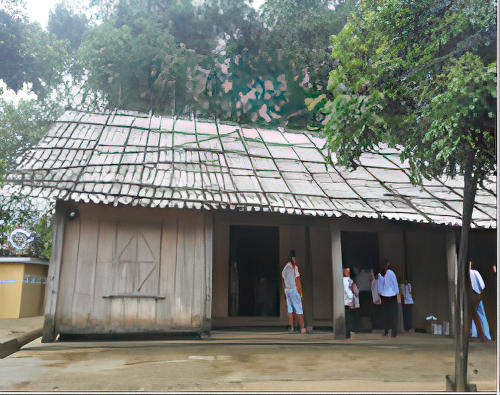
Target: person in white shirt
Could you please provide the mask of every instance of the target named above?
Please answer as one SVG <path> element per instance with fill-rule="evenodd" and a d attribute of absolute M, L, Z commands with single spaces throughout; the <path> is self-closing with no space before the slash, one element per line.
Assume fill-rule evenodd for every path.
<path fill-rule="evenodd" d="M 344 298 L 345 313 L 346 333 L 346 339 L 349 339 L 351 337 L 351 333 L 353 321 L 353 311 L 355 303 L 354 298 L 354 293 L 352 290 L 352 280 L 350 276 L 350 268 L 343 268 L 343 276 Z"/>
<path fill-rule="evenodd" d="M 400 284 L 400 292 L 402 296 L 402 304 L 403 320 L 404 330 L 409 332 L 412 328 L 412 313 L 413 299 L 411 293 L 411 284 L 406 280 L 404 284 Z"/>
<path fill-rule="evenodd" d="M 295 252 L 293 249 L 290 253 L 290 261 L 285 266 L 282 272 L 283 285 L 287 304 L 288 319 L 290 328 L 288 329 L 292 332 L 294 331 L 293 322 L 293 314 L 295 311 L 300 328 L 301 333 L 306 333 L 304 326 L 302 303 L 302 290 L 300 276 L 295 258 Z"/>
<path fill-rule="evenodd" d="M 489 332 L 489 328 L 483 306 L 481 293 L 484 291 L 485 285 L 483 278 L 477 270 L 472 269 L 472 263 L 470 260 L 469 267 L 469 271 L 472 289 L 473 291 L 471 296 L 469 309 L 473 323 L 472 330 L 474 336 L 477 331 L 477 335 L 480 341 L 483 342 L 487 340 L 492 340 Z"/>
<path fill-rule="evenodd" d="M 378 285 L 378 291 L 381 297 L 384 319 L 385 323 L 383 336 L 387 336 L 390 328 L 392 337 L 397 337 L 397 331 L 398 319 L 397 321 L 398 307 L 397 296 L 399 293 L 399 287 L 395 273 L 391 270 L 389 262 L 385 260 L 386 270 L 384 277 L 379 272 L 377 281 Z"/>

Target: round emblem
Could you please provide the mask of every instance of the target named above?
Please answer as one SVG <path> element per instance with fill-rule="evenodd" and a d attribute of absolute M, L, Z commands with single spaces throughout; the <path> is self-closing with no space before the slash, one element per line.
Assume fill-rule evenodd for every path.
<path fill-rule="evenodd" d="M 13 231 L 12 231 L 8 237 L 8 241 L 13 247 L 15 249 L 18 251 L 25 249 L 32 240 L 31 233 L 32 232 L 22 229 L 17 229 Z"/>

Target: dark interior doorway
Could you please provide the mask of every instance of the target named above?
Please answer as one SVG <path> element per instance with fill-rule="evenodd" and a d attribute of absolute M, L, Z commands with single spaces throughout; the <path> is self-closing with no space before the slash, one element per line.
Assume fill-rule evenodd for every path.
<path fill-rule="evenodd" d="M 349 267 L 352 271 L 355 267 L 359 270 L 364 269 L 370 270 L 371 269 L 375 271 L 379 269 L 379 255 L 378 234 L 371 232 L 341 232 L 341 243 L 343 267 Z"/>
<path fill-rule="evenodd" d="M 383 323 L 379 305 L 374 305 L 371 290 L 371 269 L 376 274 L 380 267 L 378 234 L 371 232 L 341 232 L 341 244 L 343 268 L 351 268 L 351 276 L 358 286 L 360 293 L 360 307 L 355 309 L 356 329 L 361 332 L 369 331 L 374 328 L 378 329 L 383 327 Z"/>
<path fill-rule="evenodd" d="M 228 315 L 241 317 L 256 316 L 279 316 L 279 275 L 278 271 L 279 251 L 279 227 L 257 226 L 230 226 L 229 288 Z"/>

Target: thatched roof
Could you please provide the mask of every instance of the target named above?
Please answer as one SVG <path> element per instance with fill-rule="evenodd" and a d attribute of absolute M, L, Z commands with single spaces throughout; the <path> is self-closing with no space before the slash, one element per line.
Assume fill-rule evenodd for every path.
<path fill-rule="evenodd" d="M 423 187 L 412 186 L 408 177 L 408 166 L 400 162 L 397 150 L 379 149 L 371 154 L 363 154 L 360 165 L 354 172 L 338 167 L 326 167 L 321 153 L 325 140 L 308 133 L 243 127 L 198 120 L 186 120 L 115 111 L 106 115 L 67 111 L 53 126 L 46 136 L 22 160 L 16 171 L 9 175 L 9 180 L 22 185 L 23 192 L 29 196 L 120 205 L 126 205 L 275 212 L 301 215 L 340 216 L 395 219 L 461 226 L 463 178 L 425 181 Z M 472 225 L 476 227 L 496 227 L 496 181 L 492 178 L 478 189 Z"/>

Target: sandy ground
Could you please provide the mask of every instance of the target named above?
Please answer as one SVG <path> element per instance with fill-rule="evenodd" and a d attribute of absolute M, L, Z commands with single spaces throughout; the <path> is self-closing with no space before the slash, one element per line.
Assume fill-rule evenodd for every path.
<path fill-rule="evenodd" d="M 448 338 L 437 339 L 431 335 L 399 336 L 395 339 L 383 338 L 378 334 L 356 336 L 352 341 L 333 341 L 331 334 L 306 335 L 270 334 L 266 335 L 238 333 L 231 337 L 220 331 L 207 340 L 189 341 L 118 341 L 96 342 L 61 342 L 42 344 L 39 339 L 27 345 L 20 351 L 0 360 L 0 390 L 35 391 L 72 391 L 93 390 L 116 391 L 345 391 L 445 391 L 445 374 L 454 374 L 454 355 L 453 340 Z M 496 342 L 483 343 L 471 343 L 469 357 L 469 382 L 477 384 L 478 391 L 497 391 L 497 355 Z"/>

